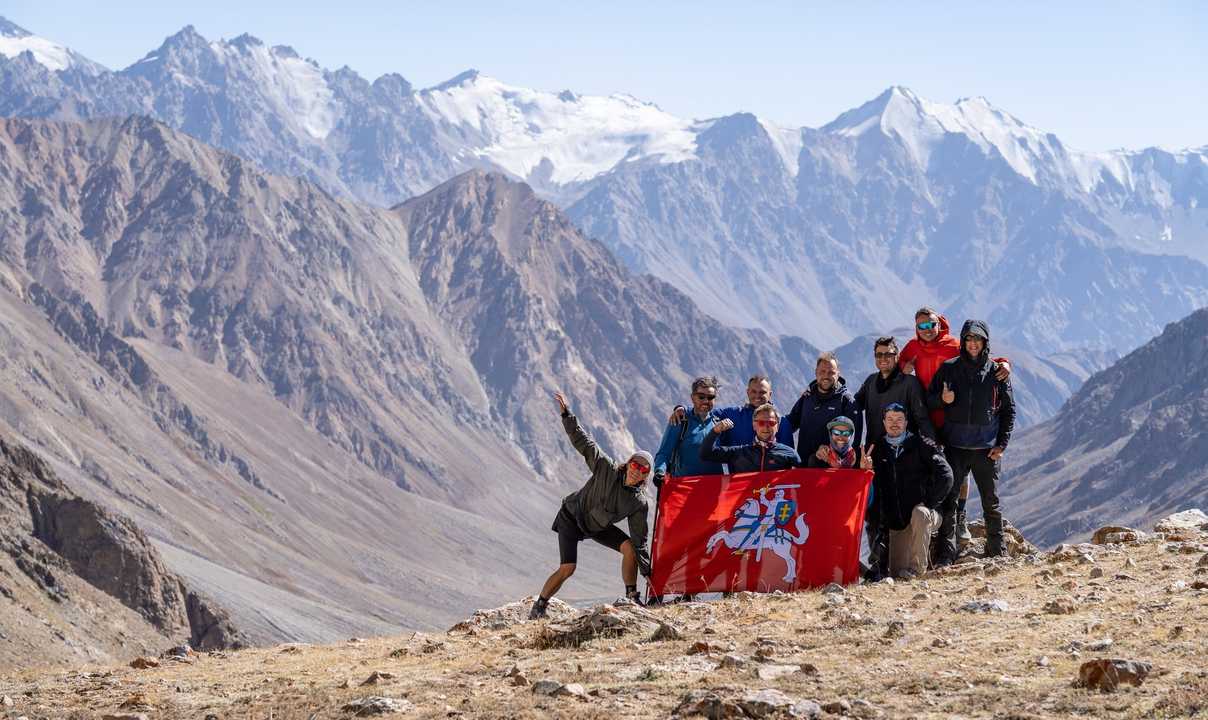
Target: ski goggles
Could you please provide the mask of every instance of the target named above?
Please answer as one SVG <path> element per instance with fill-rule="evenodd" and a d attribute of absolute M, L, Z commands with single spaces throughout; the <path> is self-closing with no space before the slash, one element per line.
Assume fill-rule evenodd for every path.
<path fill-rule="evenodd" d="M 853 431 L 849 429 L 843 429 L 835 428 L 830 431 L 830 434 L 834 436 L 849 437 L 853 435 Z"/>
<path fill-rule="evenodd" d="M 633 470 L 642 474 L 646 474 L 650 472 L 651 467 L 646 464 L 634 461 L 628 463 L 629 468 Z"/>
<path fill-rule="evenodd" d="M 930 330 L 938 326 L 938 323 L 934 321 L 926 321 L 917 323 L 916 327 L 920 330 Z"/>

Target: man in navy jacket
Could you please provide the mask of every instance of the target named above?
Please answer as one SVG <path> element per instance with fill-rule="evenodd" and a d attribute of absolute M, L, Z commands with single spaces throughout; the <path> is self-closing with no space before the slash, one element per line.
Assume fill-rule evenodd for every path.
<path fill-rule="evenodd" d="M 724 419 L 716 423 L 701 447 L 700 454 L 702 460 L 727 463 L 731 473 L 741 473 L 788 469 L 801 465 L 800 457 L 793 448 L 775 440 L 780 423 L 779 413 L 773 405 L 768 403 L 755 408 L 752 421 L 755 438 L 753 442 L 741 445 L 717 446 L 719 436 L 733 427 L 733 420 Z"/>

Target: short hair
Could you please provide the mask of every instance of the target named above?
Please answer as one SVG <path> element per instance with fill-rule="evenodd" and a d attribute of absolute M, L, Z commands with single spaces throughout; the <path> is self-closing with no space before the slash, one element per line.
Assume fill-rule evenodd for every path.
<path fill-rule="evenodd" d="M 939 313 L 933 308 L 929 306 L 922 306 L 916 311 L 915 316 L 917 318 L 921 316 L 929 316 L 934 315 L 939 318 Z"/>
<path fill-rule="evenodd" d="M 885 346 L 892 347 L 896 353 L 898 349 L 895 338 L 891 336 L 878 337 L 874 344 L 874 352 L 876 347 Z"/>
<path fill-rule="evenodd" d="M 824 362 L 833 362 L 837 368 L 839 365 L 839 360 L 834 352 L 827 351 L 820 354 L 819 355 L 816 362 L 816 367 Z"/>
<path fill-rule="evenodd" d="M 770 413 L 776 416 L 776 420 L 780 420 L 780 416 L 778 411 L 774 405 L 770 403 L 766 403 L 756 408 L 753 414 L 753 418 L 765 413 Z"/>
<path fill-rule="evenodd" d="M 694 393 L 699 389 L 705 387 L 711 387 L 715 389 L 719 389 L 720 385 L 715 376 L 701 376 L 693 379 L 691 386 L 691 392 Z"/>
<path fill-rule="evenodd" d="M 757 374 L 752 376 L 748 379 L 747 386 L 757 382 L 768 382 L 769 386 L 771 385 L 770 379 L 765 375 L 761 374 Z"/>

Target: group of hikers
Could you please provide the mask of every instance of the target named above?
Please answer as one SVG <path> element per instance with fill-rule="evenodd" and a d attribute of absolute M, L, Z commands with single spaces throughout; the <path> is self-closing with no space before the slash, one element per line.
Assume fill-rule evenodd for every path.
<path fill-rule="evenodd" d="M 1004 554 L 1003 526 L 997 491 L 1001 458 L 1010 440 L 1016 414 L 1006 358 L 991 358 L 989 324 L 980 320 L 966 320 L 957 338 L 952 336 L 946 319 L 930 306 L 915 312 L 915 337 L 900 350 L 893 336 L 874 340 L 875 370 L 853 394 L 842 376 L 835 353 L 823 352 L 817 359 L 814 379 L 784 416 L 772 402 L 771 380 L 761 374 L 749 378 L 745 405 L 715 409 L 719 382 L 712 376 L 695 378 L 690 389 L 690 407 L 677 405 L 672 411 L 657 452 L 635 451 L 621 464 L 605 453 L 583 429 L 561 394 L 554 394 L 565 431 L 592 473 L 585 486 L 563 499 L 552 529 L 559 535 L 560 564 L 545 583 L 529 617 L 544 618 L 549 600 L 575 571 L 578 543 L 589 538 L 621 553 L 625 596 L 638 603 L 637 574 L 649 577 L 647 505 L 643 488 L 648 478 L 657 489 L 667 476 L 717 475 L 807 467 L 865 469 L 874 473 L 865 527 L 870 549 L 864 571 L 865 579 L 912 576 L 953 563 L 970 538 L 965 511 L 970 473 L 979 491 L 986 531 L 985 556 Z M 626 519 L 629 535 L 615 524 Z"/>

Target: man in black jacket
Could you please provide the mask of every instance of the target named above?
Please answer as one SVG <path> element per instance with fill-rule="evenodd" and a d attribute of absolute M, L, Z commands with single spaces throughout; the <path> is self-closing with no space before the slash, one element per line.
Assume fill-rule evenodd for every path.
<path fill-rule="evenodd" d="M 834 353 L 825 352 L 818 357 L 815 370 L 816 378 L 802 394 L 790 412 L 782 420 L 792 431 L 797 432 L 797 452 L 805 460 L 830 446 L 829 423 L 841 416 L 854 420 L 854 435 L 849 439 L 852 444 L 859 444 L 862 430 L 859 412 L 854 397 L 848 389 L 845 380 L 839 373 L 839 362 Z"/>
<path fill-rule="evenodd" d="M 878 371 L 869 375 L 855 395 L 856 406 L 864 412 L 864 426 L 866 430 L 866 444 L 878 444 L 885 431 L 882 421 L 884 407 L 891 403 L 897 403 L 906 408 L 910 432 L 935 439 L 935 432 L 926 408 L 926 391 L 915 376 L 901 373 L 897 363 L 898 350 L 895 338 L 888 336 L 876 339 L 874 346 L 874 358 Z"/>
<path fill-rule="evenodd" d="M 943 363 L 932 378 L 927 399 L 931 408 L 944 408 L 943 440 L 948 461 L 952 468 L 956 483 L 943 505 L 943 519 L 936 555 L 936 565 L 951 564 L 958 556 L 956 525 L 963 520 L 964 509 L 958 502 L 959 490 L 971 470 L 981 499 L 986 529 L 986 557 L 998 556 L 1004 553 L 1002 519 L 997 492 L 1001 458 L 1010 439 L 1015 419 L 1015 408 L 1010 381 L 997 379 L 998 365 L 990 356 L 988 324 L 979 320 L 967 320 L 962 328 L 960 355 Z"/>
<path fill-rule="evenodd" d="M 884 430 L 881 442 L 867 449 L 861 461 L 861 468 L 874 470 L 874 502 L 877 507 L 877 516 L 888 538 L 888 551 L 881 570 L 893 576 L 907 576 L 921 574 L 927 570 L 932 534 L 939 528 L 941 520 L 939 509 L 953 486 L 952 472 L 935 442 L 931 439 L 909 431 L 906 408 L 898 403 L 890 403 L 884 409 L 882 426 Z"/>
<path fill-rule="evenodd" d="M 622 554 L 622 574 L 627 597 L 635 601 L 639 598 L 636 581 L 638 571 L 647 578 L 651 571 L 646 545 L 648 537 L 647 502 L 641 491 L 653 465 L 653 457 L 646 451 L 635 451 L 624 464 L 618 464 L 601 450 L 580 425 L 560 393 L 555 393 L 564 428 L 574 447 L 585 459 L 591 477 L 581 489 L 565 497 L 552 527 L 559 539 L 560 565 L 548 578 L 530 614 L 530 620 L 545 617 L 549 600 L 576 570 L 578 542 L 589 538 Z M 628 520 L 629 536 L 614 525 L 623 518 Z"/>
<path fill-rule="evenodd" d="M 727 418 L 716 423 L 701 446 L 700 455 L 702 460 L 728 464 L 731 473 L 742 473 L 788 469 L 797 467 L 802 463 L 794 448 L 776 441 L 780 420 L 778 412 L 774 406 L 768 403 L 755 408 L 752 421 L 755 437 L 754 443 L 734 446 L 716 446 L 719 436 L 734 426 L 733 421 Z"/>

